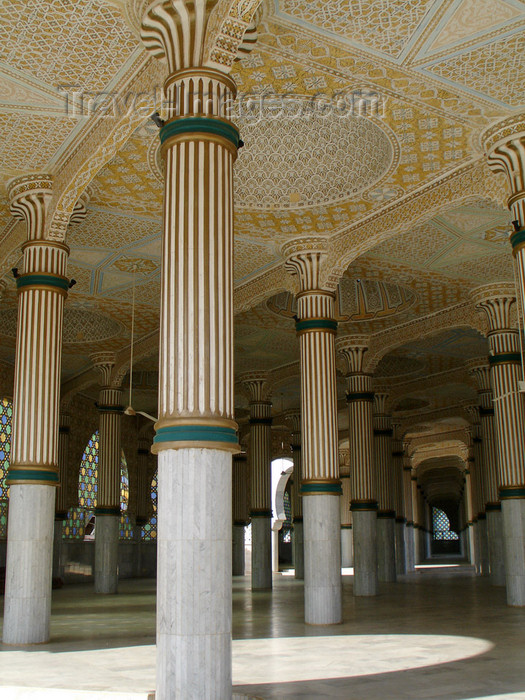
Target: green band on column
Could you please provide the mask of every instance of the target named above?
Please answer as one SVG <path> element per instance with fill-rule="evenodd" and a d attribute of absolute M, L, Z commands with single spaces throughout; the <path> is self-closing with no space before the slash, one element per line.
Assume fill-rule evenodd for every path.
<path fill-rule="evenodd" d="M 341 527 L 341 529 L 346 529 L 350 530 L 352 529 L 352 525 L 346 524 L 342 524 Z"/>
<path fill-rule="evenodd" d="M 301 516 L 295 516 L 292 518 L 292 522 L 295 524 L 296 523 L 302 523 L 303 521 L 303 517 Z"/>
<path fill-rule="evenodd" d="M 95 507 L 94 512 L 96 516 L 101 515 L 116 516 L 120 516 L 120 506 L 102 506 L 100 507 Z"/>
<path fill-rule="evenodd" d="M 494 416 L 494 409 L 492 408 L 484 408 L 480 406 L 479 411 L 480 417 L 490 416 Z"/>
<path fill-rule="evenodd" d="M 487 503 L 485 507 L 486 512 L 497 512 L 501 511 L 501 503 L 498 503 L 495 502 L 491 503 Z"/>
<path fill-rule="evenodd" d="M 510 242 L 512 246 L 513 250 L 515 248 L 519 245 L 525 242 L 525 229 L 520 229 L 522 230 L 515 231 L 510 237 Z"/>
<path fill-rule="evenodd" d="M 393 510 L 378 510 L 378 511 L 377 515 L 378 519 L 394 519 L 395 517 L 395 511 Z"/>
<path fill-rule="evenodd" d="M 372 402 L 374 399 L 374 392 L 354 392 L 352 393 L 347 393 L 346 398 L 347 402 L 358 401 L 367 401 Z"/>
<path fill-rule="evenodd" d="M 230 428 L 217 426 L 197 425 L 183 425 L 179 426 L 170 426 L 158 429 L 153 441 L 154 443 L 173 442 L 186 442 L 190 441 L 201 442 L 215 442 L 226 443 L 236 445 L 238 441 L 236 432 L 234 428 Z"/>
<path fill-rule="evenodd" d="M 59 484 L 59 476 L 57 472 L 52 470 L 21 469 L 13 468 L 8 468 L 8 473 L 6 483 L 8 485 L 12 483 L 25 481 L 29 483 L 38 482 L 48 482 L 52 484 Z"/>
<path fill-rule="evenodd" d="M 260 509 L 262 510 L 251 510 L 250 512 L 250 516 L 251 518 L 258 517 L 272 517 L 272 510 L 264 509 Z"/>
<path fill-rule="evenodd" d="M 521 354 L 517 352 L 509 352 L 507 353 L 501 353 L 494 355 L 489 355 L 488 359 L 490 365 L 494 365 L 504 363 L 521 363 Z"/>
<path fill-rule="evenodd" d="M 124 410 L 124 406 L 120 405 L 101 405 L 95 402 L 96 409 L 100 412 L 105 413 L 114 413 L 121 414 Z"/>
<path fill-rule="evenodd" d="M 298 332 L 312 330 L 324 330 L 337 331 L 338 324 L 337 321 L 330 319 L 307 319 L 307 320 L 296 321 L 296 331 Z"/>
<path fill-rule="evenodd" d="M 182 134 L 206 133 L 222 137 L 228 140 L 237 148 L 239 147 L 239 131 L 233 124 L 218 119 L 206 117 L 185 117 L 169 122 L 162 127 L 159 134 L 161 143 L 164 143 L 168 138 Z"/>
<path fill-rule="evenodd" d="M 507 499 L 521 499 L 525 498 L 525 487 L 521 486 L 517 487 L 503 487 L 499 489 L 500 500 Z"/>
<path fill-rule="evenodd" d="M 234 526 L 243 527 L 245 527 L 249 525 L 249 524 L 246 520 L 242 520 L 241 519 L 237 520 L 234 520 L 233 522 Z"/>
<path fill-rule="evenodd" d="M 406 518 L 402 517 L 396 517 L 395 519 L 396 523 L 401 524 L 406 524 L 407 522 Z"/>
<path fill-rule="evenodd" d="M 393 436 L 393 430 L 391 429 L 374 429 L 372 433 L 376 436 L 385 436 L 389 437 Z"/>
<path fill-rule="evenodd" d="M 47 286 L 57 288 L 67 292 L 69 288 L 69 280 L 54 275 L 38 274 L 27 274 L 19 276 L 16 280 L 17 290 L 29 286 Z"/>
<path fill-rule="evenodd" d="M 337 495 L 342 494 L 341 482 L 337 481 L 335 482 L 306 482 L 301 485 L 300 492 L 302 495 L 323 494 Z"/>
<path fill-rule="evenodd" d="M 402 457 L 404 456 L 404 452 L 402 451 L 394 451 L 396 452 L 392 452 L 392 457 Z"/>
<path fill-rule="evenodd" d="M 352 501 L 350 505 L 350 509 L 352 512 L 357 511 L 377 511 L 378 507 L 377 501 L 369 500 L 371 501 Z"/>
<path fill-rule="evenodd" d="M 249 420 L 249 424 L 252 425 L 259 425 L 272 426 L 273 421 L 274 420 L 270 417 L 266 418 L 250 418 Z"/>

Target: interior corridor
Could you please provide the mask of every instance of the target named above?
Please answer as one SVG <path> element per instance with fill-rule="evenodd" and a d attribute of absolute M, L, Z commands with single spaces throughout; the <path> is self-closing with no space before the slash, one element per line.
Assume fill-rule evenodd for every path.
<path fill-rule="evenodd" d="M 354 598 L 352 594 L 353 577 L 347 573 L 343 577 L 344 624 L 333 626 L 306 626 L 303 621 L 303 586 L 290 575 L 274 575 L 274 592 L 251 593 L 248 577 L 234 577 L 233 672 L 235 691 L 254 697 L 282 700 L 336 698 L 361 700 L 415 698 L 465 699 L 484 698 L 525 698 L 525 679 L 523 669 L 525 641 L 525 610 L 507 607 L 504 587 L 494 587 L 459 560 L 435 558 L 395 584 L 381 584 L 378 598 Z M 54 592 L 50 645 L 19 648 L 1 646 L 1 699 L 106 700 L 146 700 L 155 687 L 155 584 L 154 579 L 122 580 L 118 596 L 95 596 L 91 584 L 70 585 Z"/>

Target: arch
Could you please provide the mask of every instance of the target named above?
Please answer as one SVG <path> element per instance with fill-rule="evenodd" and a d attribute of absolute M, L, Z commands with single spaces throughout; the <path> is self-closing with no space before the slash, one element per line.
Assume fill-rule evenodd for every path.
<path fill-rule="evenodd" d="M 64 524 L 63 537 L 67 539 L 93 539 L 93 527 L 95 522 L 94 511 L 97 505 L 98 477 L 99 433 L 98 428 L 90 437 L 84 450 L 78 472 L 78 506 L 69 510 Z M 126 513 L 129 501 L 129 476 L 127 463 L 123 449 L 121 451 L 120 478 L 120 507 L 121 511 L 120 528 L 120 539 L 131 539 L 133 533 L 131 521 Z"/>

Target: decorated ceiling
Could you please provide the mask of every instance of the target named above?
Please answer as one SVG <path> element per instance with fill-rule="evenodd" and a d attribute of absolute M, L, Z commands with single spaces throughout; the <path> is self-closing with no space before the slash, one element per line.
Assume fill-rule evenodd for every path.
<path fill-rule="evenodd" d="M 314 235 L 327 239 L 327 275 L 336 290 L 340 335 L 361 334 L 369 339 L 368 370 L 391 396 L 390 405 L 409 436 L 441 431 L 444 419 L 465 424 L 462 406 L 477 399 L 474 386 L 464 362 L 487 355 L 486 323 L 468 294 L 478 285 L 515 280 L 508 236 L 510 225 L 505 178 L 488 170 L 480 139 L 481 131 L 494 122 L 525 110 L 525 2 L 518 0 L 264 0 L 254 50 L 233 66 L 232 75 L 239 87 L 234 116 L 245 143 L 235 168 L 235 360 L 237 377 L 246 370 L 268 370 L 274 385 L 274 412 L 281 413 L 299 406 L 299 352 L 294 327 L 296 281 L 285 271 L 280 247 L 291 238 Z M 6 184 L 15 176 L 39 172 L 53 174 L 60 206 L 72 206 L 83 192 L 88 203 L 86 218 L 68 226 L 69 273 L 76 281 L 65 307 L 63 389 L 97 395 L 90 354 L 104 350 L 114 351 L 124 366 L 129 354 L 133 293 L 136 299 L 137 374 L 136 397 L 146 411 L 155 411 L 163 180 L 157 128 L 148 116 L 158 107 L 166 68 L 147 54 L 127 19 L 126 0 L 0 0 L 0 235 L 3 287 L 0 315 L 0 361 L 12 368 L 16 327 L 16 296 L 10 269 L 18 264 L 25 228 L 10 215 Z M 345 380 L 339 375 L 341 440 L 348 426 L 344 403 Z M 236 401 L 239 419 L 245 417 L 248 398 L 237 384 Z"/>

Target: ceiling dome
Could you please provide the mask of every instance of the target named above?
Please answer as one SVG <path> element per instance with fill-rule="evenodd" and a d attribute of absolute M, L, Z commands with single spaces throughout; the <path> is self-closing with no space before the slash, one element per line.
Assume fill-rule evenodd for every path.
<path fill-rule="evenodd" d="M 349 322 L 356 323 L 380 319 L 401 313 L 411 307 L 417 299 L 416 294 L 411 290 L 394 283 L 372 280 L 343 277 L 340 282 L 337 295 L 335 318 L 340 322 Z M 283 292 L 267 300 L 267 308 L 278 315 L 292 318 L 298 313 L 294 295 L 288 292 Z"/>
<path fill-rule="evenodd" d="M 351 199 L 383 178 L 392 164 L 394 156 L 393 144 L 383 129 L 371 118 L 355 116 L 347 113 L 339 114 L 334 105 L 327 105 L 326 112 L 313 100 L 300 100 L 276 101 L 272 106 L 267 98 L 262 107 L 258 102 L 253 114 L 236 116 L 235 121 L 239 127 L 245 147 L 240 150 L 235 169 L 235 208 L 260 209 L 280 209 L 310 207 Z"/>

